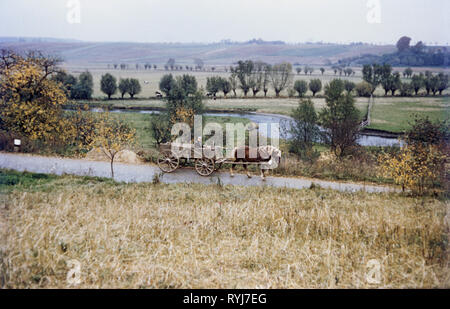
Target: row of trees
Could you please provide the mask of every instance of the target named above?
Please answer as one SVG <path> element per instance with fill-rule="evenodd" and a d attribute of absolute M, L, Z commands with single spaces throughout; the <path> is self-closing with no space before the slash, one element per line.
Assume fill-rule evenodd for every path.
<path fill-rule="evenodd" d="M 113 76 L 108 73 L 101 77 L 101 91 L 107 95 L 109 100 L 113 94 L 117 94 L 118 90 L 122 98 L 124 98 L 125 94 L 129 94 L 130 98 L 134 98 L 135 95 L 140 93 L 142 89 L 138 79 L 130 78 L 120 79 L 117 85 L 117 79 Z"/>
<path fill-rule="evenodd" d="M 448 75 L 443 73 L 433 74 L 429 71 L 425 71 L 425 75 L 421 73 L 412 75 L 411 81 L 409 83 L 401 81 L 400 74 L 399 72 L 392 72 L 392 67 L 388 64 L 381 65 L 377 64 L 363 66 L 363 78 L 371 87 L 371 95 L 380 84 L 383 88 L 386 96 L 390 91 L 394 96 L 397 90 L 399 90 L 403 96 L 408 96 L 413 94 L 413 92 L 417 95 L 421 89 L 425 89 L 427 94 L 433 93 L 434 96 L 438 93 L 442 94 L 444 90 L 448 88 Z M 412 71 L 404 71 L 408 75 L 412 74 Z"/>
<path fill-rule="evenodd" d="M 76 100 L 91 100 L 94 90 L 93 78 L 91 73 L 87 71 L 80 74 L 77 78 L 71 74 L 69 74 L 62 70 L 58 69 L 58 71 L 53 73 L 50 79 L 60 84 L 62 89 L 65 93 L 68 98 Z"/>

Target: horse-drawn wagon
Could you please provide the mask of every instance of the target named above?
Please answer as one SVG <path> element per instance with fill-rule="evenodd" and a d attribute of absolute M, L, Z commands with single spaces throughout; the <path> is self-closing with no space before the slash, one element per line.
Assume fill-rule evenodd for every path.
<path fill-rule="evenodd" d="M 221 168 L 223 164 L 231 164 L 231 176 L 233 176 L 233 170 L 236 165 L 242 165 L 247 172 L 247 176 L 251 177 L 247 169 L 247 165 L 259 165 L 261 170 L 261 176 L 264 180 L 264 171 L 278 166 L 281 155 L 281 151 L 273 146 L 265 146 L 257 147 L 252 156 L 252 149 L 247 146 L 233 149 L 232 156 L 227 158 L 224 154 L 225 148 L 216 146 L 200 146 L 192 144 L 175 144 L 168 143 L 159 145 L 159 155 L 157 161 L 159 168 L 165 173 L 171 173 L 193 161 L 194 168 L 199 175 L 204 176 L 209 176 L 213 173 Z"/>

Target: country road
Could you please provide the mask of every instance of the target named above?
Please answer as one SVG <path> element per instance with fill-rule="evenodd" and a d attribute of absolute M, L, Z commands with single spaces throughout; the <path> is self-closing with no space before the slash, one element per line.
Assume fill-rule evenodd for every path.
<path fill-rule="evenodd" d="M 262 186 L 283 187 L 300 189 L 305 188 L 309 188 L 313 183 L 322 187 L 342 191 L 355 192 L 355 191 L 378 192 L 395 192 L 399 190 L 387 186 L 369 185 L 319 180 L 303 178 L 273 177 L 267 177 L 266 181 L 262 181 L 260 177 L 256 175 L 250 179 L 245 175 L 239 173 L 232 178 L 228 172 L 223 171 L 214 173 L 211 177 L 202 177 L 197 174 L 195 170 L 188 168 L 184 168 L 176 171 L 170 174 L 165 174 L 160 178 L 161 182 L 168 183 L 189 183 L 216 184 L 220 181 L 221 184 L 228 185 L 251 186 Z M 66 174 L 84 176 L 111 177 L 110 166 L 109 162 L 90 161 L 86 160 L 38 156 L 34 155 L 22 154 L 0 153 L 0 168 L 21 171 L 61 175 Z M 148 164 L 138 164 L 138 165 L 115 163 L 114 166 L 115 176 L 115 180 L 131 183 L 148 182 L 152 182 L 155 175 L 161 174 L 160 169 L 156 166 Z"/>

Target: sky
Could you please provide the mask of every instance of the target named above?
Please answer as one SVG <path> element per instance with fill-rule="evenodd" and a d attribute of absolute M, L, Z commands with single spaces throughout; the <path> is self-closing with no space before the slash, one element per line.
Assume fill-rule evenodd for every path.
<path fill-rule="evenodd" d="M 226 39 L 234 41 L 245 41 L 255 38 L 261 38 L 265 40 L 282 40 L 290 43 L 311 41 L 318 41 L 338 43 L 363 42 L 382 44 L 394 44 L 403 34 L 411 37 L 414 43 L 421 40 L 430 45 L 446 45 L 450 43 L 449 25 L 450 1 L 446 0 L 0 0 L 0 37 L 43 37 L 75 39 L 86 41 L 137 42 L 216 42 Z"/>

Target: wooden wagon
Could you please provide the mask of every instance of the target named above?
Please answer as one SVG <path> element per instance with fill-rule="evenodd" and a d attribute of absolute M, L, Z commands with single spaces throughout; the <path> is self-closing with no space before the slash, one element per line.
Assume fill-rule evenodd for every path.
<path fill-rule="evenodd" d="M 200 176 L 208 176 L 221 167 L 222 163 L 227 160 L 224 158 L 217 158 L 214 156 L 209 158 L 204 155 L 205 145 L 199 149 L 192 144 L 184 145 L 177 145 L 177 151 L 174 152 L 171 143 L 159 145 L 159 155 L 157 163 L 161 170 L 166 173 L 170 173 L 185 165 L 190 161 L 193 160 L 195 169 Z"/>
<path fill-rule="evenodd" d="M 167 143 L 159 145 L 159 154 L 157 162 L 160 169 L 166 173 L 171 173 L 181 167 L 186 165 L 189 161 L 194 161 L 194 167 L 197 173 L 202 176 L 210 176 L 215 171 L 221 168 L 222 164 L 245 165 L 270 165 L 270 162 L 237 162 L 232 158 L 221 157 L 219 158 L 212 154 L 217 153 L 217 149 L 207 146 L 196 147 L 192 144 L 176 145 L 177 151 L 173 151 L 174 149 L 172 143 Z M 208 150 L 211 156 L 205 156 L 205 150 Z M 219 147 L 219 148 L 223 155 L 225 148 Z"/>

